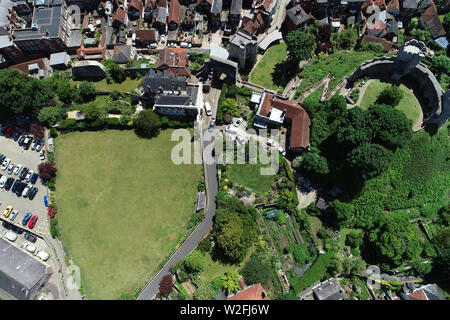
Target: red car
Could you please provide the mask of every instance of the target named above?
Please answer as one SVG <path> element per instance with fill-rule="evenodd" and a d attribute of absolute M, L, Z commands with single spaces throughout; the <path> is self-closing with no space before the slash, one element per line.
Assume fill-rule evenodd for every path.
<path fill-rule="evenodd" d="M 33 216 L 30 220 L 28 226 L 31 229 L 33 229 L 38 219 L 38 217 L 37 216 Z"/>
<path fill-rule="evenodd" d="M 13 133 L 15 129 L 14 127 L 8 127 L 5 132 L 5 135 L 6 137 L 10 137 Z"/>

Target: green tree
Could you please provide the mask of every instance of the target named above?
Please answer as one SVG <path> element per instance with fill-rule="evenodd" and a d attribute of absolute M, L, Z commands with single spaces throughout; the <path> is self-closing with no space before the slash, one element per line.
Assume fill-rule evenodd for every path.
<path fill-rule="evenodd" d="M 222 109 L 224 114 L 236 115 L 236 114 L 238 110 L 236 100 L 232 98 L 228 98 L 223 102 L 222 107 Z"/>
<path fill-rule="evenodd" d="M 376 102 L 378 104 L 384 104 L 392 106 L 397 106 L 402 98 L 403 94 L 399 87 L 395 85 L 390 85 L 383 89 L 378 96 Z"/>
<path fill-rule="evenodd" d="M 342 30 L 339 34 L 336 42 L 337 48 L 345 50 L 350 50 L 354 48 L 356 44 L 358 37 L 357 31 L 355 29 L 351 29 L 345 28 L 347 29 Z"/>
<path fill-rule="evenodd" d="M 352 204 L 343 202 L 337 199 L 333 200 L 334 201 L 329 202 L 330 209 L 332 213 L 333 213 L 336 220 L 338 226 L 343 227 L 350 227 L 352 226 L 354 222 L 352 221 L 355 215 L 355 210 L 353 205 Z"/>
<path fill-rule="evenodd" d="M 312 53 L 315 47 L 314 38 L 313 36 L 305 32 L 296 30 L 297 31 L 292 31 L 288 33 L 286 40 L 288 55 L 288 59 L 296 63 L 297 63 L 303 60 L 307 60 L 312 57 Z"/>
<path fill-rule="evenodd" d="M 354 168 L 359 170 L 361 174 L 364 179 L 369 179 L 379 175 L 388 167 L 393 157 L 393 153 L 389 150 L 380 145 L 376 144 L 365 143 L 359 146 L 349 153 L 347 157 L 347 160 L 350 166 Z"/>
<path fill-rule="evenodd" d="M 134 122 L 135 127 L 135 131 L 138 136 L 143 137 L 150 138 L 155 137 L 159 134 L 160 130 L 160 119 L 158 115 L 151 109 L 147 109 L 140 112 Z"/>
<path fill-rule="evenodd" d="M 239 274 L 236 272 L 226 272 L 221 278 L 223 287 L 226 291 L 228 295 L 238 292 L 240 288 L 239 281 Z"/>
<path fill-rule="evenodd" d="M 185 266 L 187 270 L 193 273 L 199 273 L 203 271 L 205 266 L 205 259 L 202 253 L 198 250 L 195 250 L 187 256 L 186 257 L 184 261 Z"/>
<path fill-rule="evenodd" d="M 122 83 L 126 79 L 125 70 L 121 67 L 115 63 L 111 65 L 111 70 L 110 68 L 109 72 L 114 82 L 118 83 Z"/>
<path fill-rule="evenodd" d="M 196 290 L 196 291 L 194 294 L 194 299 L 197 300 L 209 300 L 213 299 L 216 295 L 216 291 L 212 285 L 213 284 L 207 283 L 202 285 Z"/>
<path fill-rule="evenodd" d="M 74 101 L 77 103 L 86 103 L 90 101 L 95 99 L 96 95 L 96 91 L 97 91 L 93 83 L 85 81 L 83 81 L 78 84 L 78 88 L 75 90 L 74 97 Z"/>
<path fill-rule="evenodd" d="M 447 34 L 447 35 L 450 34 L 450 12 L 447 12 L 444 16 L 442 22 L 442 23 Z"/>
<path fill-rule="evenodd" d="M 411 122 L 402 111 L 390 107 L 385 105 L 371 105 L 368 109 L 370 120 L 373 130 L 373 141 L 380 144 L 388 149 L 395 150 L 408 144 L 412 138 L 413 134 Z"/>
<path fill-rule="evenodd" d="M 93 102 L 92 102 L 83 107 L 83 112 L 84 114 L 86 119 L 89 120 L 93 121 L 100 118 L 101 112 L 98 106 Z"/>
<path fill-rule="evenodd" d="M 445 55 L 435 55 L 431 60 L 430 67 L 429 67 L 431 71 L 435 74 L 435 75 L 439 80 L 444 75 L 449 75 L 450 73 L 450 58 Z M 448 15 L 450 14 L 449 12 Z"/>
<path fill-rule="evenodd" d="M 253 254 L 249 260 L 245 265 L 241 271 L 242 274 L 245 280 L 248 285 L 253 284 L 260 283 L 264 286 L 272 284 L 272 276 L 273 270 L 269 261 L 263 257 L 259 255 Z"/>
<path fill-rule="evenodd" d="M 47 126 L 52 126 L 59 122 L 61 120 L 66 116 L 66 113 L 64 109 L 59 105 L 52 107 L 45 107 L 40 110 L 38 116 L 38 120 L 43 124 Z"/>
<path fill-rule="evenodd" d="M 309 263 L 309 256 L 308 252 L 306 248 L 302 246 L 296 246 L 293 251 L 294 260 L 301 266 L 304 266 L 308 261 Z"/>
<path fill-rule="evenodd" d="M 351 109 L 344 113 L 340 120 L 340 126 L 337 127 L 336 132 L 337 142 L 344 145 L 342 146 L 346 149 L 352 149 L 364 143 L 368 143 L 372 141 L 373 135 L 373 129 L 369 113 L 359 107 L 356 107 Z"/>
<path fill-rule="evenodd" d="M 364 234 L 360 232 L 352 231 L 346 235 L 346 244 L 353 248 L 357 248 L 361 246 L 363 242 Z"/>
<path fill-rule="evenodd" d="M 312 152 L 308 152 L 301 157 L 301 162 L 300 160 L 299 168 L 303 171 L 310 174 L 324 175 L 329 173 L 329 169 L 328 164 L 326 158 L 323 157 L 316 153 Z"/>
<path fill-rule="evenodd" d="M 210 239 L 208 238 L 210 237 L 206 237 L 200 242 L 197 248 L 201 251 L 204 252 L 209 252 L 211 250 L 212 244 Z"/>

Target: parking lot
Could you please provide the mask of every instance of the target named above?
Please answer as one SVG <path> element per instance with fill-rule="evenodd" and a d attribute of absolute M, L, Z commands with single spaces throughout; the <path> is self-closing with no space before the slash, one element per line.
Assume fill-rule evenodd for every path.
<path fill-rule="evenodd" d="M 22 219 L 24 218 L 25 214 L 29 212 L 38 217 L 36 225 L 32 231 L 42 235 L 48 233 L 49 228 L 47 218 L 47 210 L 44 204 L 44 196 L 47 195 L 47 189 L 38 178 L 34 186 L 38 188 L 38 192 L 33 200 L 29 200 L 28 198 L 19 197 L 10 190 L 6 192 L 5 188 L 0 188 L 0 210 L 2 215 L 7 206 L 12 206 L 14 210 L 19 210 L 18 214 L 13 221 L 8 218 L 1 217 L 14 224 L 29 230 L 28 226 L 22 226 Z M 25 150 L 21 147 L 13 139 L 0 136 L 0 153 L 5 154 L 11 161 L 15 165 L 19 164 L 32 170 L 37 174 L 39 162 L 41 163 L 39 152 L 33 151 L 31 149 Z M 6 170 L 0 170 L 1 175 L 18 179 L 18 175 L 14 175 L 14 173 L 8 174 Z"/>

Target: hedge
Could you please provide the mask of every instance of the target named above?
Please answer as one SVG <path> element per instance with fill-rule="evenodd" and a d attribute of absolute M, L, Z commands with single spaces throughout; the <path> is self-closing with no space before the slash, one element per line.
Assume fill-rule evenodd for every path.
<path fill-rule="evenodd" d="M 285 169 L 288 177 L 294 184 L 291 191 L 292 191 L 294 204 L 296 206 L 298 206 L 299 202 L 297 192 L 295 185 L 295 179 L 294 174 L 290 166 L 286 160 L 285 158 L 280 155 L 280 159 L 282 159 L 284 166 Z"/>

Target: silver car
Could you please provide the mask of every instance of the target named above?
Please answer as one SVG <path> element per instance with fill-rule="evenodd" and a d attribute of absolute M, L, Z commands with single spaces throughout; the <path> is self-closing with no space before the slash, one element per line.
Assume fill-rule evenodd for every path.
<path fill-rule="evenodd" d="M 32 186 L 31 185 L 27 185 L 23 191 L 22 196 L 25 198 L 27 198 L 32 188 Z"/>
<path fill-rule="evenodd" d="M 3 162 L 1 166 L 2 171 L 3 170 L 6 170 L 11 161 L 10 160 L 9 158 L 6 158 Z"/>
<path fill-rule="evenodd" d="M 7 172 L 9 173 L 7 174 L 12 174 L 13 171 L 15 167 L 15 165 L 11 163 L 9 167 L 8 168 Z"/>
<path fill-rule="evenodd" d="M 12 211 L 9 217 L 10 220 L 14 220 L 18 214 L 20 212 L 17 210 L 13 210 L 15 211 Z"/>

